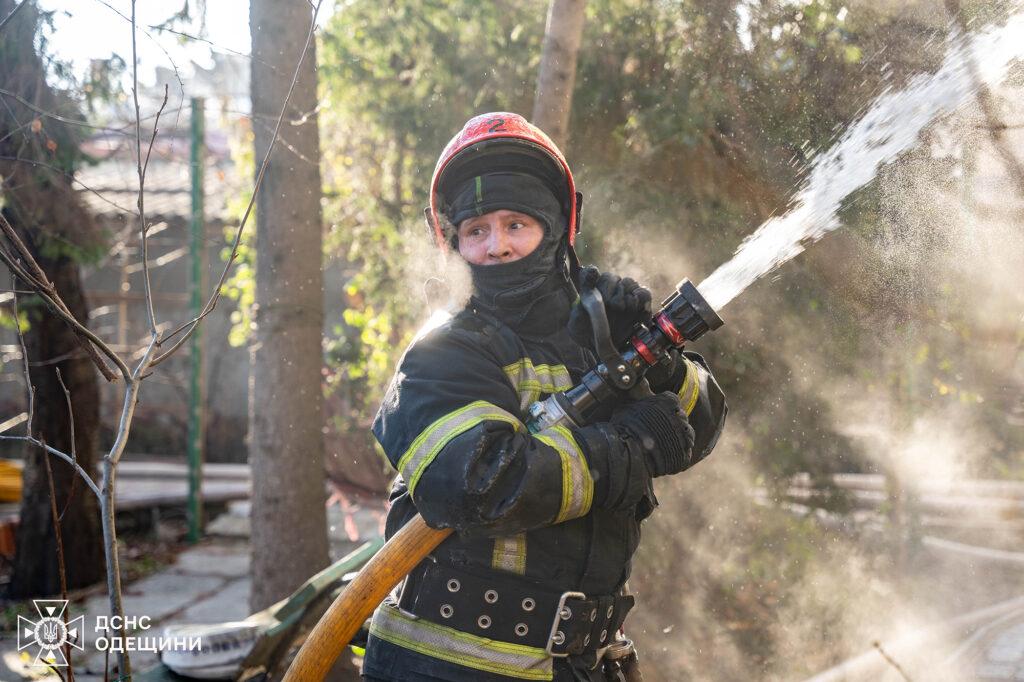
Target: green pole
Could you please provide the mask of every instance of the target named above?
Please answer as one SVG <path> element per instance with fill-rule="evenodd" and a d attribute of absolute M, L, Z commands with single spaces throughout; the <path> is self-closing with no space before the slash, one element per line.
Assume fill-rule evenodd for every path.
<path fill-rule="evenodd" d="M 202 350 L 203 327 L 199 325 L 190 339 L 190 391 L 188 425 L 188 446 L 187 450 L 189 479 L 188 500 L 188 541 L 193 544 L 199 540 L 202 528 L 203 514 L 201 487 L 205 437 L 205 399 Z M 200 98 L 191 98 L 191 129 L 190 162 L 191 192 L 190 241 L 191 263 L 191 316 L 196 317 L 201 313 L 203 286 L 205 272 L 204 215 L 204 101 Z"/>

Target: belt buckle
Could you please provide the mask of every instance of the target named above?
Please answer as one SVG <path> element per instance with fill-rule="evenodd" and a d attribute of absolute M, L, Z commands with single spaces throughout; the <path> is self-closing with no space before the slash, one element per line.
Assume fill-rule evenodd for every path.
<path fill-rule="evenodd" d="M 553 651 L 553 647 L 561 645 L 565 642 L 565 633 L 558 629 L 562 619 L 561 615 L 568 599 L 575 598 L 582 600 L 587 599 L 584 593 L 576 591 L 566 591 L 560 597 L 545 650 L 549 656 L 560 658 L 565 658 L 569 656 L 569 652 L 561 653 L 557 653 Z M 559 641 L 555 640 L 561 634 Z"/>

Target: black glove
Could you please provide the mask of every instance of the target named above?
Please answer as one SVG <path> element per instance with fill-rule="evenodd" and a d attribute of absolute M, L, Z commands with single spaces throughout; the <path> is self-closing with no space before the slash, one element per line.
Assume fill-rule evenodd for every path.
<path fill-rule="evenodd" d="M 598 422 L 580 429 L 576 433 L 585 449 L 595 483 L 593 506 L 611 509 L 635 509 L 638 520 L 647 516 L 657 504 L 652 487 L 652 477 L 681 472 L 692 464 L 694 432 L 681 408 L 678 397 L 674 393 L 668 392 L 649 396 L 623 405 L 616 410 L 608 422 Z"/>
<path fill-rule="evenodd" d="M 609 273 L 600 273 L 598 269 L 592 266 L 581 269 L 579 287 L 581 295 L 590 289 L 596 288 L 602 295 L 609 324 L 612 344 L 617 347 L 627 340 L 637 324 L 649 320 L 652 315 L 651 303 L 652 299 L 651 292 L 631 278 L 621 278 Z M 576 343 L 586 348 L 592 348 L 593 338 L 589 317 L 580 303 L 572 307 L 568 323 L 568 328 L 571 336 Z"/>
<path fill-rule="evenodd" d="M 677 395 L 670 392 L 664 392 L 624 404 L 613 413 L 610 423 L 625 436 L 634 438 L 640 445 L 650 476 L 656 477 L 678 473 L 686 469 L 690 463 L 695 434 L 684 413 Z"/>
<path fill-rule="evenodd" d="M 674 392 L 680 388 L 686 375 L 687 365 L 683 360 L 679 351 L 674 348 L 669 348 L 660 361 L 648 369 L 645 376 L 653 393 L 668 391 Z"/>

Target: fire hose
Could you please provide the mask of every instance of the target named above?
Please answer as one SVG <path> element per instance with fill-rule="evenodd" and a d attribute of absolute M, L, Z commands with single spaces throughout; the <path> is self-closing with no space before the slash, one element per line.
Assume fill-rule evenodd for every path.
<path fill-rule="evenodd" d="M 532 434 L 557 425 L 582 426 L 598 406 L 650 392 L 645 377 L 647 370 L 664 358 L 671 348 L 679 349 L 722 325 L 723 321 L 689 280 L 684 278 L 647 323 L 638 326 L 629 340 L 617 349 L 612 342 L 603 301 L 598 290 L 588 290 L 580 299 L 590 319 L 599 364 L 583 376 L 579 384 L 535 403 L 529 408 L 527 426 Z M 418 513 L 390 539 L 334 601 L 306 639 L 284 676 L 284 682 L 321 682 L 344 648 L 388 593 L 453 531 L 430 528 Z"/>

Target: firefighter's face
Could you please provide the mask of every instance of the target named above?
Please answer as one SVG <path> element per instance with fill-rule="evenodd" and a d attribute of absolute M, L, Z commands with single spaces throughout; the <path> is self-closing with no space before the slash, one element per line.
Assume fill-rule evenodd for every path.
<path fill-rule="evenodd" d="M 458 240 L 459 250 L 463 258 L 470 263 L 477 265 L 490 265 L 511 262 L 529 255 L 542 241 L 544 234 L 544 226 L 534 217 L 516 211 L 501 209 L 462 221 L 458 227 Z"/>

